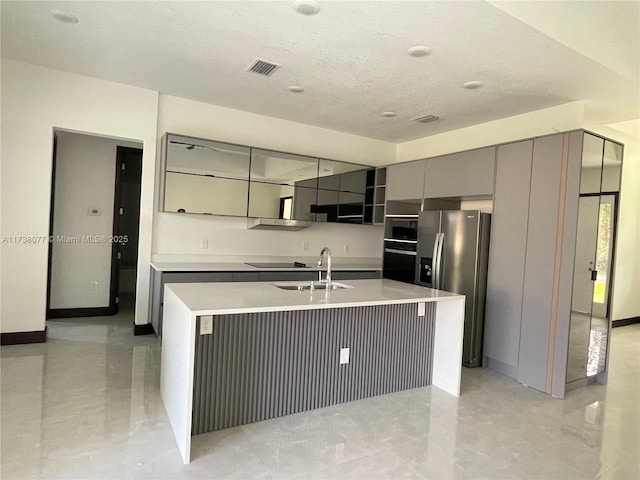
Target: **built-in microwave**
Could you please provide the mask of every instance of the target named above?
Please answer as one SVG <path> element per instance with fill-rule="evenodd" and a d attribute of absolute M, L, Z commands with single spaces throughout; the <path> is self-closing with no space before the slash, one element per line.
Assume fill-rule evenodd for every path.
<path fill-rule="evenodd" d="M 385 223 L 384 251 L 383 260 L 383 277 L 408 283 L 415 283 L 415 275 L 417 256 L 417 247 L 418 215 L 399 215 L 395 216 L 387 216 Z"/>

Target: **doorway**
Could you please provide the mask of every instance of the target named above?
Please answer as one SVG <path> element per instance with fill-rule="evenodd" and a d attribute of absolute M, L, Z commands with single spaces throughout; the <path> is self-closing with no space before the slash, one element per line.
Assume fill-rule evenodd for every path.
<path fill-rule="evenodd" d="M 119 300 L 115 303 L 119 306 L 123 301 L 130 305 L 135 304 L 139 233 L 140 204 L 142 165 L 142 149 L 118 146 L 116 161 L 116 176 L 114 196 L 114 238 L 119 241 L 114 241 L 112 253 L 112 289 L 118 289 L 111 293 Z"/>
<path fill-rule="evenodd" d="M 54 133 L 54 149 L 50 225 L 49 266 L 47 292 L 47 319 L 114 315 L 119 312 L 121 299 L 129 302 L 128 309 L 135 303 L 135 292 L 141 188 L 142 149 L 139 143 L 57 130 Z"/>

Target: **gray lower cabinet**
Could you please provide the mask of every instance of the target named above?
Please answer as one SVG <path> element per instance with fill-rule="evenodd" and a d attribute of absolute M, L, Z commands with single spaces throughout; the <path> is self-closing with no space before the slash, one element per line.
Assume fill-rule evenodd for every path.
<path fill-rule="evenodd" d="M 424 198 L 462 197 L 469 196 L 485 196 L 493 194 L 496 147 L 492 146 L 433 158 L 426 160 L 424 187 Z"/>
<path fill-rule="evenodd" d="M 338 271 L 332 272 L 332 280 L 345 280 L 368 279 L 377 279 L 381 278 L 381 271 L 377 270 L 378 271 Z M 324 272 L 323 274 L 323 280 L 324 278 Z"/>
<path fill-rule="evenodd" d="M 252 282 L 259 281 L 259 272 L 233 272 L 231 281 L 236 282 Z"/>
<path fill-rule="evenodd" d="M 197 283 L 243 281 L 238 279 L 234 280 L 234 272 L 160 272 L 151 267 L 151 279 L 152 285 L 150 303 L 150 321 L 155 332 L 160 336 L 162 329 L 162 319 L 163 299 L 164 285 L 167 283 Z M 245 272 L 249 274 L 254 272 Z"/>
<path fill-rule="evenodd" d="M 290 281 L 307 281 L 318 280 L 318 270 L 312 269 L 297 271 L 216 272 L 167 272 L 157 271 L 152 268 L 151 273 L 152 283 L 150 317 L 151 323 L 156 333 L 160 335 L 162 331 L 162 318 L 164 285 L 168 283 L 198 283 L 221 282 L 253 282 L 262 281 L 267 282 Z M 336 280 L 363 279 L 381 279 L 381 270 L 337 270 L 332 272 L 332 278 Z M 325 275 L 323 270 L 323 280 Z"/>
<path fill-rule="evenodd" d="M 309 271 L 290 272 L 292 271 L 276 272 L 272 271 L 266 272 L 259 272 L 259 281 L 265 282 L 274 281 L 307 281 L 316 280 L 318 275 L 316 271 L 308 270 Z"/>

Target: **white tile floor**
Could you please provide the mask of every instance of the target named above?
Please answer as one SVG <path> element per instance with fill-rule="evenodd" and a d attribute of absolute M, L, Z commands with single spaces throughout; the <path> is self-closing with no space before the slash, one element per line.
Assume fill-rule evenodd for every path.
<path fill-rule="evenodd" d="M 508 378 L 484 369 L 464 369 L 462 398 L 456 399 L 431 386 L 350 403 L 194 437 L 192 463 L 183 466 L 159 395 L 159 342 L 154 336 L 133 337 L 130 311 L 114 317 L 49 322 L 49 341 L 45 344 L 1 347 L 1 479 L 60 478 L 143 478 L 164 479 L 193 478 L 305 478 L 354 479 L 387 478 L 584 479 L 588 478 L 639 479 L 640 471 L 640 324 L 613 330 L 609 386 L 594 385 L 571 392 L 565 400 L 557 400 L 516 383 Z"/>

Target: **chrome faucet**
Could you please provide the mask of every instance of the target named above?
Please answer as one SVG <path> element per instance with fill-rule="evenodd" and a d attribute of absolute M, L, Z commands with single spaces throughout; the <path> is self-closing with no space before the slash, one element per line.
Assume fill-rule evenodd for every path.
<path fill-rule="evenodd" d="M 317 264 L 319 268 L 323 266 L 323 257 L 326 252 L 327 256 L 327 272 L 326 276 L 327 290 L 331 289 L 332 285 L 331 275 L 332 263 L 332 258 L 330 249 L 324 246 L 320 253 L 319 259 Z M 321 271 L 319 271 L 319 277 L 321 281 Z"/>

